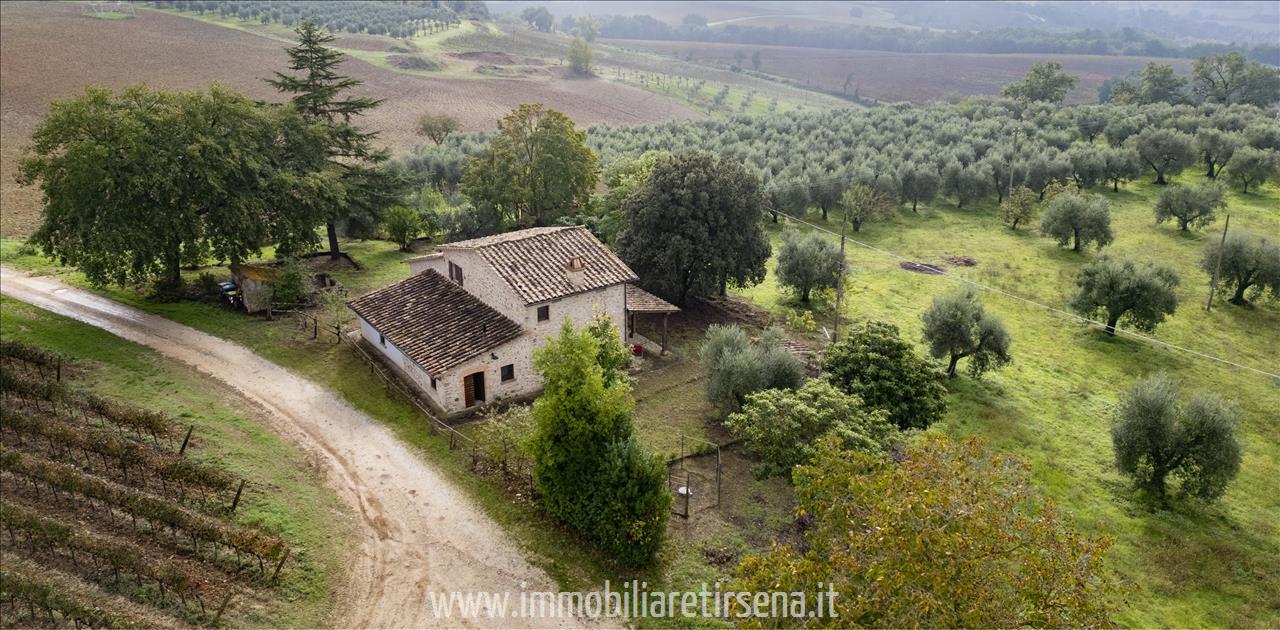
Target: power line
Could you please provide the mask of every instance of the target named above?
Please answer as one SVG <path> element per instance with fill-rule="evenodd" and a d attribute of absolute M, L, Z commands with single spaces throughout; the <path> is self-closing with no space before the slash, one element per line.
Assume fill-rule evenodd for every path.
<path fill-rule="evenodd" d="M 847 241 L 869 250 L 901 261 L 913 263 L 944 277 L 971 285 L 977 288 L 1037 307 L 1045 310 L 1086 324 L 1092 327 L 1105 329 L 1105 323 L 1032 300 L 1016 294 L 953 274 L 944 268 L 917 262 L 903 255 L 851 238 L 846 237 Z M 1127 335 L 1136 339 L 1186 353 L 1273 378 L 1280 379 L 1280 374 L 1267 371 L 1238 363 L 1216 356 L 1117 327 L 1116 333 Z M 780 215 L 819 231 L 840 238 L 840 234 L 781 211 L 775 211 Z"/>

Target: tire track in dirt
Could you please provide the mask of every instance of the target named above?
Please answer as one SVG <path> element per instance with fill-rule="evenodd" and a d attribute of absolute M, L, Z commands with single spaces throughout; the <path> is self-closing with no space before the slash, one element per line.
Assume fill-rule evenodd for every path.
<path fill-rule="evenodd" d="M 336 627 L 495 627 L 512 625 L 513 620 L 444 618 L 434 615 L 427 597 L 429 592 L 476 591 L 508 592 L 514 601 L 522 590 L 558 590 L 551 578 L 523 558 L 510 538 L 437 470 L 408 451 L 386 429 L 332 393 L 237 344 L 44 277 L 31 277 L 7 268 L 0 270 L 0 293 L 58 314 L 70 317 L 155 349 L 225 383 L 263 409 L 274 430 L 302 447 L 325 465 L 327 481 L 358 515 L 356 543 L 349 562 L 350 573 Z M 539 626 L 578 625 L 578 621 L 538 620 Z"/>

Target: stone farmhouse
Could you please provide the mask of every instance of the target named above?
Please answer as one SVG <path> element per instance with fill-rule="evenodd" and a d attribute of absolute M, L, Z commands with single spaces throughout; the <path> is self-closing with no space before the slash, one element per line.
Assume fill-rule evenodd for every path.
<path fill-rule="evenodd" d="M 566 318 L 576 326 L 586 325 L 599 312 L 611 317 L 627 343 L 640 344 L 662 352 L 661 348 L 633 333 L 636 314 L 661 314 L 664 319 L 678 308 L 632 285 L 638 276 L 583 226 L 534 228 L 441 245 L 435 253 L 408 259 L 411 277 L 348 302 L 359 321 L 362 337 L 438 408 L 449 415 L 496 400 L 528 396 L 541 390 L 541 380 L 532 367 L 533 350 L 555 334 Z"/>

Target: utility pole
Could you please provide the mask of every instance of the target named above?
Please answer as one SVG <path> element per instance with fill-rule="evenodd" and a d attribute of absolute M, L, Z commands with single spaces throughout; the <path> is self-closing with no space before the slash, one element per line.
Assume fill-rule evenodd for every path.
<path fill-rule="evenodd" d="M 1214 273 L 1211 279 L 1209 296 L 1206 306 L 1206 311 L 1211 311 L 1212 303 L 1216 289 L 1220 272 L 1225 246 L 1225 241 L 1229 225 L 1230 215 L 1227 214 L 1224 224 L 1224 228 L 1221 240 Z"/>
<path fill-rule="evenodd" d="M 840 269 L 836 291 L 835 317 L 832 343 L 837 342 L 840 328 L 842 300 L 845 284 L 845 271 L 847 267 L 847 262 L 845 254 L 847 215 L 847 207 L 842 212 L 842 222 L 840 236 Z"/>

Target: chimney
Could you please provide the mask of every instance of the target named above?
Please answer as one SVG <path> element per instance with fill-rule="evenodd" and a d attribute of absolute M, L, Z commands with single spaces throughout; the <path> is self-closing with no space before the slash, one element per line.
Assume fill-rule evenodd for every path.
<path fill-rule="evenodd" d="M 571 257 L 566 265 L 565 276 L 569 283 L 576 288 L 581 288 L 585 281 L 585 263 L 580 256 Z"/>

